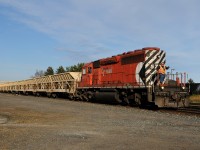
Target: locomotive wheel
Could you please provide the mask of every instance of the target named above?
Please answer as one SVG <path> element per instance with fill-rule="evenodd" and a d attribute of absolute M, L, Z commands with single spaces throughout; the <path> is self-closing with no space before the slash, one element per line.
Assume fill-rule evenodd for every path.
<path fill-rule="evenodd" d="M 85 93 L 83 94 L 82 95 L 83 101 L 89 101 L 89 100 Z"/>
<path fill-rule="evenodd" d="M 120 98 L 119 94 L 117 92 L 115 96 L 116 101 L 120 104 L 123 102 Z"/>
<path fill-rule="evenodd" d="M 128 98 L 126 97 L 124 98 L 123 99 L 123 105 L 130 105 L 130 102 Z"/>
<path fill-rule="evenodd" d="M 135 101 L 137 105 L 141 106 L 142 104 L 141 99 L 141 95 L 137 93 L 135 93 Z"/>
<path fill-rule="evenodd" d="M 79 91 L 77 91 L 77 100 L 83 101 L 84 99 L 81 92 Z"/>
<path fill-rule="evenodd" d="M 187 99 L 183 98 L 181 99 L 183 106 L 184 107 L 188 107 L 189 105 L 189 101 Z"/>

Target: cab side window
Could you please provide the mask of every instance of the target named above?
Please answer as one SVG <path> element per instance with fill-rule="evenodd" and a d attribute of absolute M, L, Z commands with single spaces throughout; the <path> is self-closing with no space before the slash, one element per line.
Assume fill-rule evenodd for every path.
<path fill-rule="evenodd" d="M 92 72 L 92 67 L 88 67 L 88 74 L 91 74 Z"/>

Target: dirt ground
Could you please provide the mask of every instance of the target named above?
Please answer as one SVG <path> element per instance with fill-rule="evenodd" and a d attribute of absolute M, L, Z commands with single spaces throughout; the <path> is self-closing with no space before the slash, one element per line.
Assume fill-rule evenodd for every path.
<path fill-rule="evenodd" d="M 120 150 L 124 149 L 163 150 L 189 150 L 200 150 L 200 117 L 194 115 L 190 116 L 181 114 L 165 113 L 157 111 L 152 111 L 129 107 L 108 105 L 82 102 L 63 100 L 65 99 L 49 99 L 44 97 L 20 96 L 0 93 L 0 149 L 3 150 L 88 150 L 111 149 Z"/>

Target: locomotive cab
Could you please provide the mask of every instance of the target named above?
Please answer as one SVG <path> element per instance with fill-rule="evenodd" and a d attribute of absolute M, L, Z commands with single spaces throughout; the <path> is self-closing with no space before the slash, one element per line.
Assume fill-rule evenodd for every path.
<path fill-rule="evenodd" d="M 82 73 L 81 82 L 80 81 L 79 86 L 83 86 L 83 83 L 86 84 L 84 86 L 91 86 L 93 83 L 93 78 L 92 80 L 93 75 L 92 77 L 93 69 L 92 63 L 87 63 L 89 64 L 85 64 L 82 69 Z"/>

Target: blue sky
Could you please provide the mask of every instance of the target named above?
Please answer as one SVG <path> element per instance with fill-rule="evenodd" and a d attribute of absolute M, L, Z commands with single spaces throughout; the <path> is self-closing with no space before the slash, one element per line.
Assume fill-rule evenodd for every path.
<path fill-rule="evenodd" d="M 176 71 L 181 72 L 187 72 L 192 79 L 196 82 L 200 82 L 200 50 L 199 52 L 200 44 L 200 0 L 121 0 L 31 0 L 0 0 L 0 70 L 0 80 L 12 81 L 30 78 L 38 70 L 46 70 L 49 65 L 56 69 L 61 65 L 65 67 L 73 65 L 82 62 L 87 62 L 114 55 L 139 48 L 150 46 L 156 46 L 166 51 L 167 55 L 167 64 Z"/>

